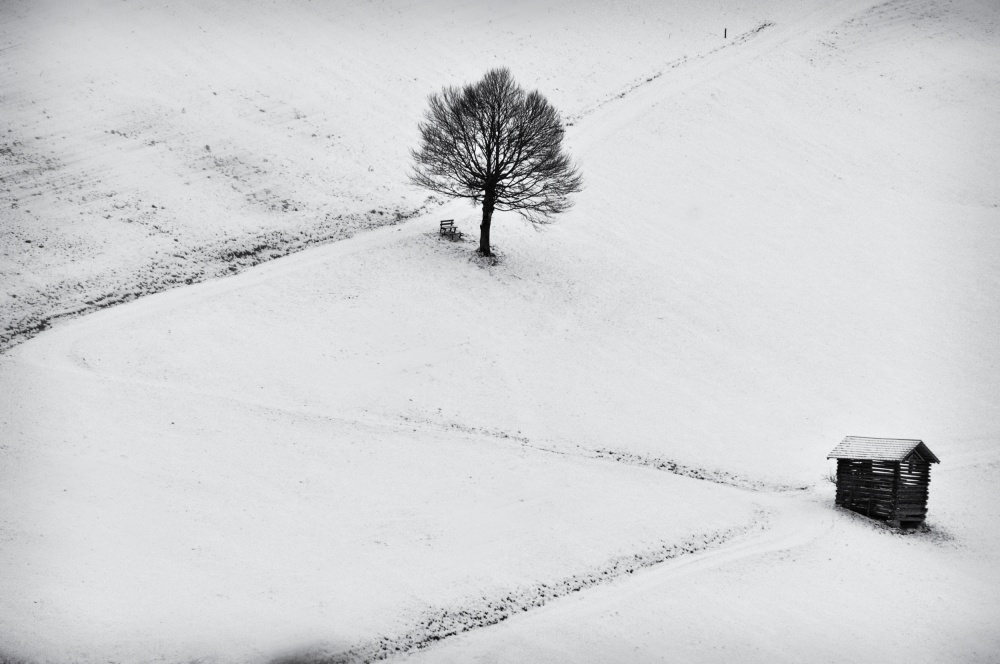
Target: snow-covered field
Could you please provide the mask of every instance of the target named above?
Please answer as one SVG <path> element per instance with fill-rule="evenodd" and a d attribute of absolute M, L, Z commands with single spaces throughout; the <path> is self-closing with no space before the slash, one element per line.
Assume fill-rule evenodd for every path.
<path fill-rule="evenodd" d="M 384 657 L 426 662 L 865 661 L 1000 661 L 1000 495 L 1000 172 L 1000 7 L 988 0 L 714 3 L 606 2 L 421 3 L 31 2 L 0 3 L 0 279 L 0 662 L 369 661 Z M 428 92 L 475 79 L 495 65 L 507 65 L 524 85 L 541 89 L 568 119 L 567 147 L 580 163 L 586 186 L 575 208 L 541 233 L 502 213 L 494 218 L 495 262 L 474 256 L 477 209 L 430 198 L 405 184 L 409 155 Z M 943 462 L 933 468 L 927 528 L 904 535 L 834 508 L 828 451 L 846 434 L 922 438 Z M 455 217 L 465 242 L 440 241 L 436 222 Z"/>

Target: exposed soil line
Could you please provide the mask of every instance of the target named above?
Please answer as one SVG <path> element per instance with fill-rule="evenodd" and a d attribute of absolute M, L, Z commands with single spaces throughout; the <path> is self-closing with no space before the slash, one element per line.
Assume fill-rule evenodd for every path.
<path fill-rule="evenodd" d="M 660 457 L 654 457 L 606 448 L 590 449 L 577 446 L 570 449 L 568 445 L 549 442 L 541 443 L 530 439 L 519 432 L 514 433 L 464 425 L 457 423 L 440 423 L 425 419 L 401 416 L 401 419 L 409 424 L 417 424 L 428 427 L 480 436 L 486 436 L 549 453 L 605 460 L 662 471 L 694 479 L 702 480 L 747 490 L 763 492 L 781 492 L 805 490 L 810 487 L 762 481 L 716 469 L 710 469 L 691 466 Z"/>
<path fill-rule="evenodd" d="M 607 459 L 626 464 L 647 467 L 668 472 L 682 476 L 754 491 L 782 492 L 806 490 L 810 487 L 767 482 L 753 479 L 719 470 L 708 469 L 685 465 L 667 459 L 605 449 L 594 450 L 594 456 L 598 458 Z"/>
<path fill-rule="evenodd" d="M 737 537 L 756 531 L 766 530 L 769 526 L 769 513 L 759 509 L 748 524 L 692 537 L 678 543 L 663 542 L 657 546 L 637 553 L 615 557 L 591 569 L 548 583 L 540 583 L 501 594 L 480 597 L 457 607 L 430 609 L 412 629 L 402 634 L 366 642 L 341 652 L 330 652 L 321 648 L 274 660 L 271 664 L 364 664 L 423 649 L 455 635 L 497 624 L 517 615 L 544 606 L 552 601 L 594 586 L 601 585 L 683 556 L 715 549 Z"/>
<path fill-rule="evenodd" d="M 241 273 L 258 264 L 293 254 L 310 247 L 348 239 L 360 232 L 398 224 L 422 215 L 444 202 L 435 199 L 418 208 L 404 212 L 396 211 L 376 211 L 362 215 L 346 215 L 324 218 L 309 227 L 270 231 L 237 237 L 230 237 L 211 244 L 192 248 L 180 248 L 169 257 L 156 259 L 141 272 L 124 276 L 121 284 L 110 290 L 110 285 L 95 283 L 60 283 L 38 293 L 27 312 L 0 330 L 0 354 L 60 322 L 177 287 Z M 69 303 L 62 301 L 62 310 L 52 311 L 50 301 L 60 305 L 58 293 L 69 291 L 93 293 L 80 303 Z"/>
<path fill-rule="evenodd" d="M 664 68 L 642 80 L 632 84 L 613 96 L 605 99 L 577 114 L 567 118 L 566 125 L 571 126 L 580 120 L 611 103 L 624 98 L 636 90 L 652 82 L 661 77 L 666 73 L 675 69 L 687 63 L 704 59 L 726 48 L 742 45 L 764 30 L 776 24 L 769 21 L 762 24 L 733 38 L 730 42 L 689 58 L 685 55 L 667 63 Z"/>

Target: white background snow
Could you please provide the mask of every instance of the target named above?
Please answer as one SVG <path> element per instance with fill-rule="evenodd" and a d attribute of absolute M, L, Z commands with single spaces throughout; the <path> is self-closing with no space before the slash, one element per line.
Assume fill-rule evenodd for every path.
<path fill-rule="evenodd" d="M 586 662 L 1000 661 L 1000 261 L 1000 7 L 991 0 L 738 2 L 558 0 L 535 2 L 200 2 L 7 0 L 0 10 L 0 662 L 267 662 L 271 661 Z M 495 262 L 475 257 L 478 210 L 410 188 L 405 177 L 428 93 L 475 80 L 493 66 L 507 66 L 524 86 L 542 91 L 567 119 L 566 145 L 586 179 L 573 209 L 540 232 L 505 213 L 494 216 Z M 827 452 L 846 434 L 922 438 L 935 454 L 926 528 L 905 535 L 835 508 Z M 467 239 L 453 244 L 436 236 L 443 218 L 454 218 Z"/>

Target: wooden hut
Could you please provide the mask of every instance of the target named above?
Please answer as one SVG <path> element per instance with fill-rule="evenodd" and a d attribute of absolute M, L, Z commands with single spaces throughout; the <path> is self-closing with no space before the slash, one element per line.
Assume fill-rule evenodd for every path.
<path fill-rule="evenodd" d="M 826 457 L 837 459 L 837 477 L 836 504 L 872 518 L 887 521 L 895 527 L 911 528 L 919 526 L 926 517 L 930 468 L 930 463 L 939 463 L 938 459 L 921 440 L 878 438 L 847 436 Z"/>

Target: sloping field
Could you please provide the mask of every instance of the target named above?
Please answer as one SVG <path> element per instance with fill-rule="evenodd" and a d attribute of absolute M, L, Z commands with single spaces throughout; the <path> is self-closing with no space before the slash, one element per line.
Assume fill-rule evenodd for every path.
<path fill-rule="evenodd" d="M 463 634 L 405 660 L 418 663 L 499 662 L 800 662 L 996 662 L 1000 641 L 995 612 L 1000 582 L 995 570 L 997 502 L 989 495 L 996 457 L 978 455 L 979 466 L 942 467 L 933 480 L 932 501 L 933 532 L 905 536 L 870 526 L 863 517 L 832 511 L 832 485 L 805 498 L 784 499 L 775 509 L 772 525 L 759 536 L 669 561 L 625 582 L 597 588 L 570 600 L 516 617 L 493 628 Z"/>
<path fill-rule="evenodd" d="M 204 394 L 167 383 L 123 381 L 87 369 L 6 365 L 3 384 L 18 384 L 17 392 L 5 391 L 4 474 L 2 641 L 7 648 L 41 660 L 183 661 L 213 655 L 228 661 L 251 661 L 318 642 L 335 652 L 405 631 L 443 612 L 491 613 L 494 603 L 520 592 L 524 608 L 583 585 L 642 568 L 644 560 L 678 555 L 674 547 L 701 549 L 737 536 L 760 521 L 759 508 L 738 490 L 618 464 L 536 450 L 502 438 L 420 424 L 337 418 L 332 411 L 256 404 L 249 385 L 246 400 Z"/>
<path fill-rule="evenodd" d="M 462 83 L 501 63 L 512 67 L 527 84 L 543 87 L 557 106 L 574 118 L 661 70 L 665 63 L 719 45 L 724 23 L 734 35 L 761 22 L 757 11 L 705 11 L 694 4 L 662 8 L 659 3 L 586 2 L 507 3 L 503 9 L 446 0 L 416 3 L 324 3 L 305 0 L 248 6 L 223 2 L 197 2 L 12 0 L 0 6 L 0 95 L 5 120 L 0 139 L 0 275 L 9 294 L 0 304 L 0 351 L 67 317 L 175 286 L 227 274 L 313 244 L 349 237 L 358 231 L 396 222 L 437 206 L 435 201 L 404 185 L 408 156 L 427 94 L 446 84 Z"/>
<path fill-rule="evenodd" d="M 13 655 L 41 661 L 263 661 L 284 653 L 309 661 L 367 661 L 397 653 L 428 661 L 852 661 L 873 659 L 990 661 L 1000 647 L 996 561 L 1000 503 L 990 485 L 1000 449 L 1000 193 L 997 186 L 1000 15 L 991 3 L 922 1 L 875 4 L 855 0 L 742 10 L 638 3 L 480 6 L 256 6 L 246 11 L 177 5 L 4 6 L 12 127 L 67 164 L 43 173 L 16 166 L 6 173 L 3 236 L 10 330 L 101 292 L 126 299 L 137 281 L 164 274 L 156 261 L 168 242 L 208 276 L 373 226 L 386 226 L 244 271 L 69 320 L 0 356 L 0 504 L 0 643 Z M 496 262 L 475 257 L 476 209 L 430 201 L 405 186 L 407 155 L 427 91 L 474 78 L 496 63 L 547 94 L 572 122 L 566 139 L 587 180 L 574 210 L 539 233 L 510 216 L 495 217 Z M 944 463 L 934 468 L 928 530 L 904 537 L 833 509 L 825 455 L 844 434 L 922 437 Z M 100 213 L 51 184 L 69 172 L 100 176 L 140 200 L 171 195 L 159 235 Z M 436 221 L 454 216 L 467 241 L 440 241 Z M 261 232 L 279 239 L 257 251 Z M 422 204 L 436 211 L 404 220 Z"/>

